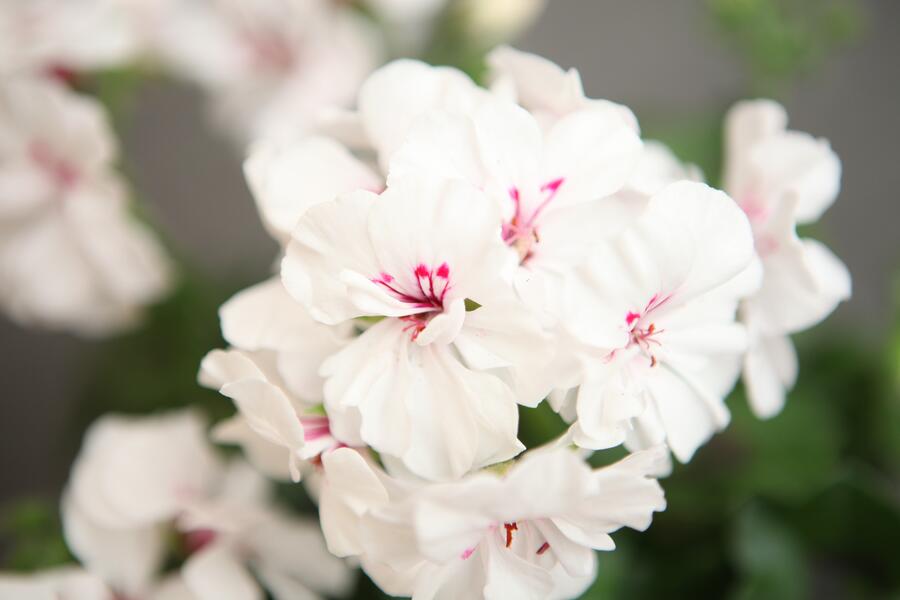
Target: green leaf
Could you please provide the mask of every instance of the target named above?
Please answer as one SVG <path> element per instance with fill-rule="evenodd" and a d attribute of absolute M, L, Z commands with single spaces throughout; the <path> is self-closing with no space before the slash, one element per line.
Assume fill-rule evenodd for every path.
<path fill-rule="evenodd" d="M 735 600 L 789 600 L 808 597 L 809 580 L 807 563 L 802 546 L 791 531 L 774 515 L 757 503 L 752 503 L 744 508 L 736 519 L 731 552 L 740 574 L 739 585 L 732 595 Z"/>

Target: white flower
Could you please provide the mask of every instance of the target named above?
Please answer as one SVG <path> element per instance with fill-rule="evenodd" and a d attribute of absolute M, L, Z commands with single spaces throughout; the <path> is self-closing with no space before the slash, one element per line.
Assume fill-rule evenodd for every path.
<path fill-rule="evenodd" d="M 352 574 L 345 564 L 327 551 L 320 529 L 316 524 L 292 518 L 272 508 L 268 483 L 246 464 L 236 461 L 228 469 L 215 496 L 191 507 L 179 518 L 178 527 L 187 537 L 188 542 L 196 539 L 200 546 L 189 558 L 181 570 L 186 583 L 199 600 L 218 600 L 226 598 L 253 600 L 261 597 L 263 593 L 253 574 L 257 576 L 277 600 L 293 600 L 299 598 L 318 598 L 318 592 L 330 596 L 345 595 L 352 581 Z"/>
<path fill-rule="evenodd" d="M 699 183 L 681 182 L 670 185 L 651 199 L 642 217 L 618 239 L 601 248 L 593 259 L 583 281 L 586 295 L 593 294 L 593 301 L 571 306 L 582 326 L 582 343 L 594 347 L 594 355 L 585 354 L 586 377 L 577 393 L 573 439 L 580 446 L 593 449 L 610 447 L 626 441 L 630 448 L 641 448 L 666 442 L 680 461 L 687 462 L 698 447 L 729 422 L 729 414 L 723 400 L 738 375 L 740 357 L 746 346 L 746 332 L 734 319 L 739 300 L 758 283 L 746 269 L 753 257 L 753 243 L 748 221 L 727 195 Z"/>
<path fill-rule="evenodd" d="M 174 413 L 156 418 L 130 418 L 107 416 L 93 425 L 86 435 L 84 445 L 74 464 L 69 484 L 65 493 L 62 508 L 66 539 L 71 550 L 88 570 L 103 578 L 111 587 L 127 594 L 146 591 L 156 577 L 165 555 L 165 525 L 190 505 L 210 493 L 221 466 L 206 442 L 204 424 L 194 413 Z"/>
<path fill-rule="evenodd" d="M 104 113 L 97 102 L 74 94 L 49 81 L 10 79 L 0 85 L 0 304 L 18 322 L 93 334 L 113 331 L 134 322 L 143 306 L 156 300 L 166 291 L 169 281 L 168 265 L 162 250 L 148 229 L 131 217 L 123 183 L 112 169 L 116 149 Z"/>
<path fill-rule="evenodd" d="M 756 251 L 763 268 L 763 282 L 760 290 L 741 305 L 741 317 L 750 330 L 752 343 L 744 364 L 744 378 L 752 408 L 760 417 L 769 417 L 781 411 L 787 389 L 792 388 L 797 372 L 796 359 L 789 335 L 811 327 L 826 318 L 851 292 L 850 276 L 845 266 L 822 244 L 814 240 L 798 238 L 794 227 L 816 221 L 833 202 L 839 192 L 841 168 L 839 160 L 826 141 L 786 129 L 787 116 L 783 108 L 774 102 L 763 100 L 739 103 L 730 111 L 726 122 L 727 155 L 725 179 L 726 189 L 748 216 L 753 229 Z"/>
<path fill-rule="evenodd" d="M 529 452 L 501 475 L 489 470 L 446 484 L 417 485 L 394 480 L 349 449 L 338 450 L 324 457 L 326 488 L 343 492 L 322 498 L 323 528 L 333 552 L 359 555 L 365 570 L 386 593 L 426 600 L 432 598 L 573 598 L 585 590 L 596 574 L 595 550 L 612 550 L 615 546 L 609 534 L 624 526 L 642 530 L 649 526 L 652 513 L 666 508 L 662 490 L 652 477 L 666 457 L 662 448 L 638 453 L 609 467 L 593 470 L 574 453 L 562 447 Z"/>
<path fill-rule="evenodd" d="M 184 412 L 149 418 L 106 417 L 90 428 L 63 500 L 63 519 L 67 544 L 89 572 L 101 578 L 114 592 L 140 600 L 157 600 L 161 598 L 195 598 L 199 600 L 219 600 L 224 597 L 253 600 L 263 593 L 248 567 L 279 600 L 309 596 L 311 589 L 332 595 L 347 588 L 349 573 L 342 563 L 327 553 L 320 533 L 314 525 L 287 517 L 271 504 L 269 485 L 246 464 L 233 461 L 226 470 L 208 445 L 203 422 L 193 413 Z M 169 549 L 167 542 L 175 534 L 188 558 L 177 582 L 160 580 L 160 571 Z"/>
<path fill-rule="evenodd" d="M 211 351 L 201 364 L 200 383 L 217 390 L 235 401 L 240 415 L 216 427 L 217 440 L 242 444 L 250 461 L 265 473 L 278 478 L 300 479 L 302 461 L 315 458 L 325 449 L 341 443 L 359 443 L 354 430 L 344 434 L 340 442 L 333 437 L 328 418 L 316 410 L 322 404 L 324 379 L 318 374 L 323 361 L 346 344 L 351 333 L 352 325 L 329 326 L 314 321 L 305 309 L 285 291 L 280 280 L 276 278 L 244 290 L 223 305 L 220 311 L 223 334 L 233 349 Z"/>
<path fill-rule="evenodd" d="M 323 108 L 348 104 L 362 81 L 376 65 L 380 51 L 368 25 L 347 9 L 325 0 L 213 0 L 203 3 L 185 4 L 168 22 L 159 54 L 175 71 L 205 87 L 211 95 L 223 125 L 246 140 L 255 137 L 289 137 L 308 128 Z"/>
<path fill-rule="evenodd" d="M 135 57 L 140 47 L 139 41 L 128 14 L 124 7 L 125 0 L 1 0 L 0 5 L 0 73 L 14 73 L 36 75 L 56 75 L 64 77 L 83 71 L 120 66 Z"/>
<path fill-rule="evenodd" d="M 325 407 L 334 425 L 338 414 L 354 408 L 362 419 L 359 435 L 365 443 L 386 454 L 398 457 L 417 475 L 433 478 L 457 477 L 476 467 L 510 458 L 522 448 L 516 438 L 516 402 L 535 406 L 548 390 L 538 376 L 552 345 L 528 311 L 517 301 L 507 280 L 511 256 L 500 237 L 501 220 L 498 206 L 478 190 L 459 181 L 410 179 L 397 182 L 380 195 L 362 190 L 310 208 L 298 223 L 281 269 L 287 290 L 323 323 L 339 323 L 358 317 L 384 317 L 323 364 L 321 372 L 326 378 Z"/>
<path fill-rule="evenodd" d="M 435 112 L 419 120 L 392 158 L 389 182 L 415 173 L 463 179 L 481 190 L 501 209 L 503 241 L 517 252 L 520 265 L 515 281 L 517 292 L 537 310 L 549 310 L 556 319 L 564 319 L 561 297 L 567 293 L 568 281 L 575 268 L 605 238 L 619 233 L 644 207 L 631 199 L 610 197 L 626 184 L 642 150 L 639 138 L 608 105 L 595 105 L 567 114 L 543 132 L 532 115 L 514 104 L 498 99 L 483 102 L 464 116 Z"/>

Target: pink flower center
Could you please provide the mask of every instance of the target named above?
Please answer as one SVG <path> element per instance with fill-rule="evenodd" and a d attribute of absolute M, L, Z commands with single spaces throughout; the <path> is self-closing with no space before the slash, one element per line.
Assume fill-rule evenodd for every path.
<path fill-rule="evenodd" d="M 562 177 L 548 182 L 540 186 L 540 194 L 542 198 L 536 207 L 530 211 L 524 208 L 521 190 L 516 186 L 509 188 L 509 195 L 514 207 L 514 213 L 509 222 L 503 224 L 502 233 L 503 240 L 509 245 L 516 249 L 520 258 L 520 262 L 524 263 L 533 256 L 534 245 L 540 242 L 540 238 L 536 221 L 556 196 L 559 189 L 565 181 Z"/>
<path fill-rule="evenodd" d="M 412 271 L 412 277 L 406 279 L 406 284 L 388 273 L 382 273 L 372 281 L 387 290 L 391 296 L 409 306 L 413 313 L 399 318 L 408 324 L 404 330 L 411 331 L 412 340 L 415 340 L 434 315 L 441 313 L 444 309 L 444 303 L 447 293 L 452 289 L 450 268 L 446 262 L 442 262 L 435 268 L 420 262 Z"/>
<path fill-rule="evenodd" d="M 639 311 L 629 311 L 625 317 L 626 324 L 629 329 L 630 337 L 626 348 L 637 346 L 650 358 L 650 367 L 656 366 L 657 360 L 654 354 L 654 347 L 662 346 L 656 336 L 665 331 L 657 328 L 654 322 L 650 321 L 651 313 L 663 306 L 671 299 L 672 295 L 664 295 L 658 293 L 653 295 L 644 308 Z"/>
<path fill-rule="evenodd" d="M 329 420 L 326 416 L 311 415 L 313 416 L 304 416 L 300 417 L 300 421 L 304 429 L 304 439 L 307 441 L 315 441 L 331 435 Z"/>
<path fill-rule="evenodd" d="M 49 176 L 60 189 L 68 190 L 76 185 L 80 179 L 81 175 L 77 168 L 70 162 L 63 159 L 56 155 L 48 145 L 40 141 L 33 141 L 29 147 L 29 153 L 31 160 Z"/>

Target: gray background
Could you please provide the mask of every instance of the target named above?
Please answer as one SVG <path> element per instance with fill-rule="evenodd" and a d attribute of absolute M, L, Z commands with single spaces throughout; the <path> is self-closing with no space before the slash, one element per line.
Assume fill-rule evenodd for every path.
<path fill-rule="evenodd" d="M 844 162 L 843 195 L 822 221 L 821 235 L 852 270 L 855 290 L 853 300 L 839 309 L 830 326 L 853 328 L 875 345 L 881 342 L 891 321 L 889 291 L 900 253 L 896 226 L 900 163 L 897 147 L 900 136 L 900 66 L 900 3 L 889 0 L 864 2 L 869 15 L 866 37 L 799 84 L 787 102 L 793 127 L 828 138 Z M 671 114 L 689 119 L 710 109 L 718 110 L 740 95 L 747 85 L 742 64 L 721 38 L 699 0 L 552 0 L 545 16 L 517 45 L 581 70 L 588 94 L 625 102 L 640 115 Z M 224 138 L 211 133 L 199 94 L 161 81 L 142 86 L 138 105 L 121 135 L 133 182 L 168 235 L 201 266 L 219 275 L 264 278 L 276 249 L 261 228 L 239 170 L 240 156 Z M 55 494 L 64 481 L 71 457 L 61 453 L 59 443 L 84 366 L 90 365 L 93 344 L 67 336 L 26 331 L 0 319 L 0 379 L 4 396 L 0 405 L 0 502 L 25 494 Z"/>

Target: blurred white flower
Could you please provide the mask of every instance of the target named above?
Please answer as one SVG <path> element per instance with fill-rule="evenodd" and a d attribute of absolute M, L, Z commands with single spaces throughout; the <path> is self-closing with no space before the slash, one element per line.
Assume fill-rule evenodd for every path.
<path fill-rule="evenodd" d="M 381 51 L 371 26 L 346 7 L 324 0 L 210 0 L 206 2 L 183 2 L 167 21 L 157 53 L 177 73 L 202 86 L 209 92 L 220 122 L 244 141 L 260 137 L 282 139 L 307 130 L 324 108 L 349 104 L 362 81 L 380 62 Z"/>
<path fill-rule="evenodd" d="M 595 550 L 612 550 L 615 546 L 609 534 L 625 526 L 641 530 L 648 528 L 653 512 L 665 509 L 663 492 L 653 477 L 666 457 L 662 447 L 635 454 L 609 467 L 593 470 L 571 450 L 560 448 L 531 451 L 501 474 L 490 469 L 448 484 L 417 484 L 393 479 L 352 450 L 340 449 L 325 456 L 322 507 L 323 528 L 331 550 L 340 555 L 358 555 L 365 570 L 386 593 L 419 598 L 524 598 L 535 599 L 576 597 L 592 582 L 596 574 Z"/>
<path fill-rule="evenodd" d="M 141 45 L 131 17 L 125 5 L 137 0 L 0 0 L 0 73 L 13 73 L 37 75 L 54 75 L 67 78 L 80 72 L 121 66 L 136 58 Z"/>
<path fill-rule="evenodd" d="M 212 492 L 221 466 L 206 442 L 204 423 L 194 413 L 177 413 L 161 417 L 129 418 L 110 416 L 103 418 L 89 429 L 81 451 L 74 464 L 63 502 L 63 521 L 68 544 L 73 553 L 89 571 L 103 578 L 112 588 L 127 594 L 145 593 L 155 582 L 166 554 L 167 525 L 193 503 L 197 502 Z"/>
<path fill-rule="evenodd" d="M 782 409 L 787 391 L 793 386 L 797 373 L 797 361 L 789 335 L 811 327 L 826 318 L 840 302 L 849 299 L 851 292 L 850 275 L 843 263 L 819 241 L 798 238 L 795 226 L 815 222 L 835 200 L 840 188 L 841 164 L 828 143 L 804 133 L 786 130 L 787 116 L 782 106 L 772 101 L 760 100 L 739 103 L 730 111 L 726 121 L 726 159 L 725 188 L 747 215 L 753 228 L 756 252 L 763 269 L 763 282 L 759 291 L 741 305 L 741 317 L 751 333 L 751 346 L 744 363 L 744 379 L 753 411 L 760 417 L 771 417 Z"/>
<path fill-rule="evenodd" d="M 226 467 L 213 453 L 206 439 L 204 422 L 193 413 L 184 412 L 155 417 L 131 418 L 107 416 L 89 429 L 82 452 L 76 460 L 63 503 L 63 520 L 68 546 L 88 571 L 102 579 L 115 592 L 138 600 L 182 597 L 203 600 L 219 600 L 224 597 L 252 600 L 261 596 L 261 588 L 248 569 L 280 600 L 287 600 L 318 592 L 335 595 L 346 590 L 351 575 L 345 566 L 327 552 L 317 526 L 282 515 L 270 500 L 268 483 L 246 464 L 236 460 Z M 187 558 L 178 582 L 161 580 L 160 570 L 171 549 L 169 542 L 175 533 Z"/>
<path fill-rule="evenodd" d="M 98 102 L 75 94 L 48 80 L 12 78 L 0 84 L 0 304 L 12 318 L 22 323 L 99 335 L 133 324 L 144 306 L 157 300 L 167 291 L 170 281 L 168 261 L 151 231 L 131 216 L 125 186 L 113 167 L 117 150 L 105 115 Z"/>

